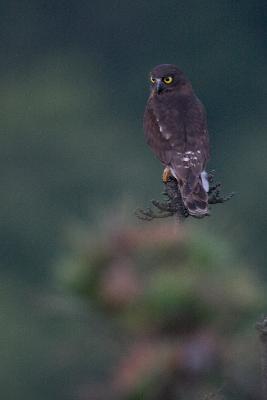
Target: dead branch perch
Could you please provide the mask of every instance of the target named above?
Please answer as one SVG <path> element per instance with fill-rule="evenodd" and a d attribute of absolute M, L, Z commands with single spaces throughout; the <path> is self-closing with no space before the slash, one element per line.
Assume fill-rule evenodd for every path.
<path fill-rule="evenodd" d="M 163 193 L 166 196 L 167 200 L 163 201 L 152 200 L 151 202 L 154 208 L 140 209 L 135 210 L 135 215 L 140 219 L 148 221 L 158 218 L 164 218 L 176 215 L 180 220 L 184 219 L 190 216 L 187 209 L 184 205 L 179 188 L 175 179 L 171 177 L 165 184 L 165 189 Z M 214 172 L 209 174 L 208 178 L 211 185 L 209 192 L 209 204 L 216 204 L 223 203 L 229 200 L 235 194 L 232 192 L 226 196 L 222 196 L 220 191 L 221 185 L 220 183 L 214 183 Z"/>

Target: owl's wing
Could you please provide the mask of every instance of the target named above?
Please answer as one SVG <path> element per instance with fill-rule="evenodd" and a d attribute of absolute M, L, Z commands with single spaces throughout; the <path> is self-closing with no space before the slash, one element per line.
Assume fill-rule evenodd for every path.
<path fill-rule="evenodd" d="M 174 110 L 176 115 L 170 115 L 172 114 L 170 110 L 165 110 L 165 112 L 161 112 L 158 116 L 149 101 L 145 109 L 144 120 L 144 127 L 145 137 L 148 144 L 151 148 L 154 153 L 160 160 L 164 165 L 169 165 L 173 157 L 174 152 L 179 148 L 181 144 L 179 138 L 178 131 L 183 129 L 182 123 L 180 120 L 180 125 L 178 128 L 179 122 L 179 118 L 177 118 L 177 110 Z"/>
<path fill-rule="evenodd" d="M 207 174 L 204 170 L 209 157 L 209 143 L 207 127 L 206 112 L 201 102 L 194 96 L 192 96 L 184 114 L 184 142 L 183 151 L 178 150 L 173 152 L 173 156 L 170 163 L 173 175 L 177 178 L 184 203 L 190 214 L 196 217 L 202 217 L 208 214 L 208 194 L 209 186 L 207 178 Z"/>
<path fill-rule="evenodd" d="M 206 114 L 204 107 L 200 101 L 196 96 L 192 96 L 185 98 L 183 102 L 177 100 L 177 96 L 169 97 L 167 106 L 163 104 L 157 107 L 148 102 L 145 112 L 144 119 L 144 129 L 147 142 L 162 163 L 166 165 L 171 165 L 176 172 L 176 176 L 182 179 L 187 179 L 189 175 L 199 175 L 204 169 L 209 156 L 209 144 L 207 127 Z"/>
<path fill-rule="evenodd" d="M 197 152 L 198 149 L 201 155 L 199 159 L 204 167 L 207 162 L 209 158 L 209 141 L 207 125 L 207 118 L 205 109 L 203 105 L 199 99 L 195 95 L 191 99 L 191 104 L 188 108 L 185 118 L 186 135 L 187 149 Z"/>

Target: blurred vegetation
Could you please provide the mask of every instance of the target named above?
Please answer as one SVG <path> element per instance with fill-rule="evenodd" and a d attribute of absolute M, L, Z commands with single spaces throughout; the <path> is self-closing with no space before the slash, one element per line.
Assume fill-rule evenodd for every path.
<path fill-rule="evenodd" d="M 181 224 L 152 224 L 133 226 L 116 224 L 98 234 L 94 231 L 82 232 L 78 230 L 71 235 L 70 253 L 59 261 L 56 270 L 57 281 L 67 289 L 90 301 L 96 310 L 100 311 L 114 328 L 118 338 L 127 337 L 127 345 L 120 357 L 121 361 L 115 360 L 109 372 L 109 378 L 103 389 L 103 382 L 93 385 L 94 397 L 90 385 L 81 399 L 151 399 L 204 399 L 204 393 L 218 394 L 220 386 L 224 387 L 228 399 L 249 399 L 260 394 L 260 374 L 258 357 L 253 329 L 256 315 L 260 315 L 267 306 L 267 300 L 264 289 L 256 273 L 247 265 L 238 261 L 226 243 L 216 240 L 205 232 L 186 230 Z M 252 349 L 251 354 L 246 353 L 248 348 Z"/>
<path fill-rule="evenodd" d="M 1 247 L 1 341 L 4 345 L 1 372 L 2 398 L 37 399 L 83 399 L 105 396 L 100 390 L 102 382 L 115 386 L 123 399 L 138 396 L 130 386 L 119 387 L 114 383 L 125 365 L 132 365 L 131 357 L 143 347 L 149 352 L 144 370 L 144 381 L 132 373 L 146 399 L 155 399 L 163 388 L 157 377 L 170 355 L 207 341 L 215 344 L 203 371 L 205 377 L 200 379 L 199 370 L 192 375 L 190 360 L 186 373 L 194 394 L 181 387 L 178 395 L 192 399 L 203 391 L 203 398 L 215 389 L 215 396 L 248 398 L 258 387 L 253 324 L 266 304 L 266 202 L 267 186 L 265 177 L 267 60 L 266 41 L 266 2 L 262 0 L 228 1 L 146 1 L 85 1 L 61 0 L 54 2 L 16 0 L 9 2 L 0 1 L 1 62 L 0 69 L 1 141 L 0 231 Z M 161 166 L 145 145 L 142 130 L 142 116 L 148 90 L 147 74 L 154 65 L 167 62 L 176 63 L 190 78 L 197 93 L 207 108 L 212 148 L 211 168 L 222 181 L 226 192 L 234 190 L 239 193 L 231 202 L 214 210 L 212 216 L 204 221 L 191 221 L 178 235 L 165 237 L 154 246 L 148 242 L 163 226 L 132 225 L 130 216 L 135 208 L 158 196 L 161 190 Z M 122 235 L 121 239 L 112 238 L 106 223 L 107 215 L 119 213 L 127 220 L 127 228 L 121 228 L 117 218 L 110 222 Z M 129 230 L 137 237 L 133 248 L 122 240 Z M 186 374 L 177 359 L 174 363 L 174 374 Z M 217 390 L 224 381 L 228 382 L 227 389 L 220 394 Z M 150 375 L 149 363 L 155 364 L 154 376 Z M 159 385 L 148 385 L 156 391 L 151 393 L 146 384 L 153 381 Z M 154 358 L 155 354 L 166 361 L 160 363 Z M 185 333 L 178 330 L 180 326 L 187 327 Z M 69 245 L 64 241 L 65 233 L 69 238 Z M 215 374 L 207 376 L 210 367 Z M 114 382 L 109 374 L 114 371 Z"/>

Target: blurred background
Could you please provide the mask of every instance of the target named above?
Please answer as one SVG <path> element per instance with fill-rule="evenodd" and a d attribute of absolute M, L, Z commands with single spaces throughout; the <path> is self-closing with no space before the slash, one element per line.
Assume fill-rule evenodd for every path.
<path fill-rule="evenodd" d="M 2 398 L 8 399 L 143 400 L 210 399 L 258 399 L 260 387 L 259 351 L 254 326 L 259 316 L 267 310 L 266 238 L 267 232 L 266 134 L 267 78 L 267 9 L 265 1 L 256 0 L 172 1 L 62 1 L 19 0 L 0 3 L 1 60 L 0 69 L 1 132 L 0 159 L 1 310 L 0 329 L 1 356 L 0 373 Z M 186 73 L 207 109 L 212 152 L 209 168 L 214 170 L 226 193 L 234 190 L 238 193 L 229 203 L 212 207 L 212 217 L 199 221 L 187 221 L 181 225 L 172 220 L 149 223 L 137 221 L 133 211 L 138 207 L 145 207 L 152 198 L 160 198 L 162 167 L 145 144 L 142 128 L 143 111 L 148 94 L 148 72 L 159 63 L 175 63 Z"/>

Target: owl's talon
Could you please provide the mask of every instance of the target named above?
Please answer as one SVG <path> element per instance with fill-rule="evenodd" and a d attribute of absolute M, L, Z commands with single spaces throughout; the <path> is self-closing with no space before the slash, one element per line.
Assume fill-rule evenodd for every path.
<path fill-rule="evenodd" d="M 169 167 L 165 167 L 165 168 L 162 175 L 162 179 L 165 184 L 166 184 L 171 176 L 172 176 L 171 171 Z"/>

